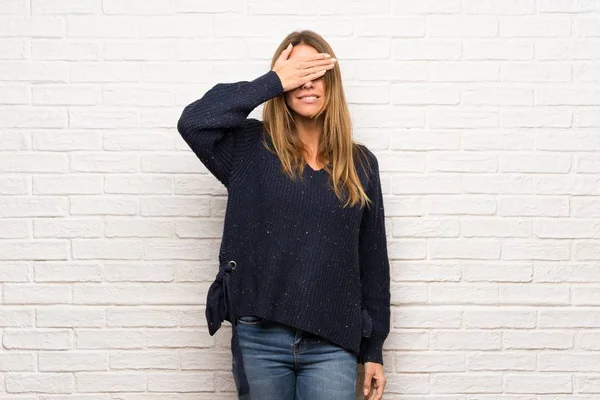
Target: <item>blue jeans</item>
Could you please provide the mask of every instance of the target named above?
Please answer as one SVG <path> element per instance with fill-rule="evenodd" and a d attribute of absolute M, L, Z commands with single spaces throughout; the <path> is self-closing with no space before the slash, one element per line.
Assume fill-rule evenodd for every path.
<path fill-rule="evenodd" d="M 249 400 L 356 400 L 357 358 L 352 352 L 342 348 L 323 338 L 305 331 L 254 316 L 242 316 L 237 319 L 237 329 L 245 370 L 251 392 L 239 399 Z M 240 387 L 233 359 L 232 370 L 236 387 Z"/>

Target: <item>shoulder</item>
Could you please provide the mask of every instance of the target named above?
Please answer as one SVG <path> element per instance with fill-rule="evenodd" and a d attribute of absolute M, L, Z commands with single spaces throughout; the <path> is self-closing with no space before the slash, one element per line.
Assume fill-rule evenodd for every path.
<path fill-rule="evenodd" d="M 362 159 L 368 162 L 373 163 L 377 163 L 378 161 L 376 156 L 367 146 L 363 144 L 358 142 L 354 142 L 355 154 L 357 153 Z"/>
<path fill-rule="evenodd" d="M 368 177 L 371 178 L 376 174 L 378 174 L 379 168 L 379 164 L 376 155 L 365 145 L 354 141 L 354 154 L 355 164 L 357 168 L 362 168 L 365 172 Z"/>

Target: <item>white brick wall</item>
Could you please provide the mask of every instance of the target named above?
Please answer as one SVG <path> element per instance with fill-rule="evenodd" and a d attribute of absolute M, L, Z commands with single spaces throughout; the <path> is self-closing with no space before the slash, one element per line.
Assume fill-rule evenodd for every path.
<path fill-rule="evenodd" d="M 44 0 L 1 0 L 0 5 L 0 299 L 0 400 L 183 400 L 234 399 L 228 323 L 212 338 L 203 320 L 206 291 L 215 274 L 227 192 L 190 151 L 174 128 L 182 108 L 218 82 L 252 79 L 266 72 L 274 48 L 291 29 L 314 29 L 331 42 L 340 62 L 358 139 L 368 145 L 380 158 L 392 272 L 392 330 L 384 348 L 388 382 L 386 400 L 592 400 L 600 397 L 600 0 L 372 0 L 344 1 Z"/>

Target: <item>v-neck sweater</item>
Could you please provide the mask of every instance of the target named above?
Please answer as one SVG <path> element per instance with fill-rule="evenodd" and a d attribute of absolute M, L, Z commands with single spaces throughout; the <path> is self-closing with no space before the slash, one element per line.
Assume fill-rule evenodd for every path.
<path fill-rule="evenodd" d="M 176 126 L 183 138 L 211 174 L 227 188 L 228 195 L 222 239 L 219 252 L 219 272 L 207 298 L 207 318 L 211 335 L 219 328 L 221 322 L 208 312 L 222 312 L 221 319 L 232 323 L 234 337 L 237 316 L 253 315 L 316 334 L 357 355 L 357 362 L 383 362 L 382 348 L 390 328 L 390 282 L 383 199 L 377 158 L 366 146 L 359 144 L 365 155 L 366 168 L 355 161 L 356 171 L 367 195 L 372 202 L 370 206 L 344 207 L 329 184 L 329 173 L 323 168 L 316 170 L 306 163 L 302 175 L 304 179 L 293 181 L 284 173 L 279 158 L 265 147 L 265 143 L 272 144 L 262 122 L 248 116 L 257 106 L 274 97 L 285 95 L 278 73 L 271 70 L 253 80 L 216 84 L 200 98 L 185 107 Z M 221 288 L 225 272 L 228 276 L 225 302 Z"/>

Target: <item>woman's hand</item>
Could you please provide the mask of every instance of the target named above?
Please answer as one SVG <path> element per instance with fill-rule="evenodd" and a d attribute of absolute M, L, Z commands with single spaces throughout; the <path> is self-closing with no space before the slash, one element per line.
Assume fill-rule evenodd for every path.
<path fill-rule="evenodd" d="M 382 364 L 377 363 L 373 362 L 365 362 L 364 367 L 365 375 L 363 387 L 363 393 L 365 396 L 365 400 L 381 400 L 383 395 L 384 388 L 386 383 L 386 378 L 385 378 Z"/>
<path fill-rule="evenodd" d="M 290 44 L 280 55 L 273 68 L 281 80 L 285 92 L 296 88 L 307 82 L 318 78 L 324 75 L 326 71 L 334 67 L 336 59 L 332 58 L 328 53 L 317 53 L 313 55 L 288 59 L 289 55 L 294 47 Z"/>

